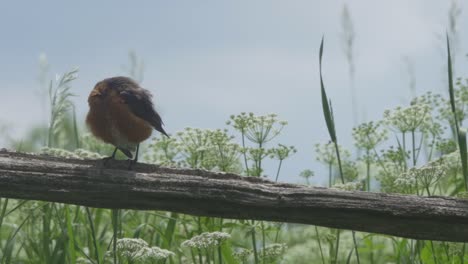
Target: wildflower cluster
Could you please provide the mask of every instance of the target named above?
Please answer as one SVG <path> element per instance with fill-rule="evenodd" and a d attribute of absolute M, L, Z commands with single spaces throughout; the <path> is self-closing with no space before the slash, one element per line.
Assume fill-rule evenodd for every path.
<path fill-rule="evenodd" d="M 381 186 L 381 190 L 384 192 L 391 193 L 395 193 L 400 192 L 400 187 L 395 184 L 395 180 L 400 177 L 405 170 L 405 167 L 401 166 L 397 163 L 388 161 L 384 161 L 379 169 L 378 173 L 376 178 L 379 180 Z"/>
<path fill-rule="evenodd" d="M 288 123 L 285 121 L 278 120 L 276 114 L 270 114 L 262 116 L 256 116 L 252 113 L 247 114 L 242 112 L 240 115 L 233 115 L 229 118 L 232 119 L 226 123 L 229 125 L 232 125 L 235 129 L 241 132 L 243 136 L 247 137 L 250 141 L 257 144 L 261 146 L 266 143 L 270 141 L 274 138 L 279 135 L 281 131 Z"/>
<path fill-rule="evenodd" d="M 329 142 L 325 144 L 315 144 L 316 160 L 323 163 L 328 166 L 328 187 L 332 186 L 334 181 L 333 168 L 338 165 L 337 162 L 336 150 L 333 142 Z M 355 168 L 354 163 L 349 161 L 351 155 L 349 151 L 338 145 L 338 149 L 340 153 L 342 160 L 343 175 L 343 179 L 350 180 L 354 180 L 357 176 L 357 169 Z"/>
<path fill-rule="evenodd" d="M 334 185 L 333 186 L 332 188 L 334 189 L 348 191 L 357 191 L 362 190 L 363 186 L 362 182 L 348 182 L 344 184 L 339 183 Z"/>
<path fill-rule="evenodd" d="M 356 180 L 358 178 L 359 174 L 358 168 L 356 162 L 349 160 L 344 160 L 342 163 L 343 176 L 345 181 L 347 182 Z"/>
<path fill-rule="evenodd" d="M 353 128 L 353 137 L 355 141 L 355 144 L 357 147 L 368 151 L 373 149 L 379 144 L 384 141 L 388 138 L 387 134 L 387 130 L 381 128 L 381 122 L 374 122 L 370 121 L 372 122 L 363 123 L 357 127 Z"/>
<path fill-rule="evenodd" d="M 464 79 L 458 78 L 455 84 L 458 89 L 454 89 L 455 109 L 459 123 L 460 124 L 465 120 L 468 115 L 468 108 L 466 107 L 468 104 L 468 78 Z M 442 103 L 440 108 L 438 109 L 439 113 L 438 118 L 445 120 L 453 127 L 455 123 L 453 114 L 449 100 L 445 99 L 441 99 Z"/>
<path fill-rule="evenodd" d="M 279 171 L 281 167 L 281 162 L 296 152 L 295 148 L 279 144 L 277 148 L 269 149 L 265 147 L 266 144 L 278 136 L 282 130 L 287 124 L 287 122 L 278 119 L 276 114 L 272 114 L 256 116 L 252 113 L 246 113 L 244 112 L 238 115 L 232 115 L 226 125 L 230 125 L 241 134 L 242 146 L 241 152 L 244 160 L 245 170 L 248 176 L 260 176 L 263 172 L 262 161 L 267 157 L 279 160 L 279 165 L 276 178 L 277 179 L 279 175 Z M 253 146 L 248 146 L 245 141 L 248 140 Z M 252 164 L 249 166 L 248 161 Z"/>
<path fill-rule="evenodd" d="M 86 150 L 87 149 L 76 149 L 74 152 L 77 156 L 83 159 L 100 159 L 104 157 L 98 153 Z"/>
<path fill-rule="evenodd" d="M 406 167 L 406 161 L 409 156 L 409 152 L 405 151 L 400 147 L 398 147 L 390 146 L 389 148 L 385 150 L 381 150 L 381 155 L 384 161 L 390 163 L 398 165 L 402 170 L 407 168 Z"/>
<path fill-rule="evenodd" d="M 82 148 L 94 153 L 98 153 L 105 156 L 110 155 L 114 149 L 113 145 L 103 143 L 103 142 L 99 140 L 91 134 L 89 133 L 84 133 L 80 138 L 80 140 Z"/>
<path fill-rule="evenodd" d="M 226 130 L 219 129 L 215 130 L 192 128 L 185 128 L 184 130 L 177 133 L 175 137 L 169 138 L 155 138 L 149 146 L 150 153 L 145 156 L 148 161 L 156 162 L 160 164 L 196 168 L 234 172 L 239 172 L 239 164 L 240 146 L 233 142 L 233 137 L 228 135 Z"/>
<path fill-rule="evenodd" d="M 233 255 L 239 262 L 243 263 L 247 261 L 248 259 L 252 254 L 253 253 L 252 250 L 244 248 L 238 248 L 233 254 Z"/>
<path fill-rule="evenodd" d="M 149 247 L 147 242 L 141 239 L 129 238 L 123 238 L 117 240 L 117 251 L 121 257 L 126 258 L 129 262 L 133 261 L 137 261 L 140 263 L 151 263 L 158 260 L 165 259 L 175 255 L 173 252 L 156 247 Z"/>
<path fill-rule="evenodd" d="M 280 160 L 280 161 L 284 160 L 290 156 L 291 155 L 297 152 L 297 149 L 293 146 L 286 146 L 282 144 L 278 144 L 278 147 L 277 147 L 270 149 L 270 158 Z"/>
<path fill-rule="evenodd" d="M 68 158 L 72 158 L 76 159 L 80 158 L 74 153 L 70 151 L 58 148 L 54 148 L 44 147 L 41 150 L 41 154 L 42 154 L 59 157 Z"/>
<path fill-rule="evenodd" d="M 413 132 L 417 130 L 421 130 L 421 127 L 427 126 L 428 123 L 431 123 L 430 106 L 425 103 L 415 103 L 406 108 L 398 107 L 392 111 L 388 110 L 384 110 L 384 115 L 385 123 L 391 128 L 392 128 L 398 132 L 404 133 L 409 132 Z"/>
<path fill-rule="evenodd" d="M 220 232 L 216 231 L 217 232 L 210 232 L 212 233 L 206 232 L 201 234 L 193 237 L 190 239 L 183 242 L 182 242 L 181 246 L 186 247 L 202 249 L 207 249 L 219 246 L 225 241 L 230 238 L 232 238 L 230 234 L 224 232 Z"/>
<path fill-rule="evenodd" d="M 72 152 L 67 150 L 56 148 L 43 147 L 40 153 L 52 156 L 67 158 L 80 159 L 99 159 L 103 157 L 100 154 L 83 149 L 77 149 Z"/>
<path fill-rule="evenodd" d="M 395 185 L 401 188 L 401 192 L 412 193 L 418 193 L 418 189 L 422 188 L 422 189 L 426 190 L 428 195 L 431 195 L 430 187 L 436 183 L 447 174 L 447 168 L 445 164 L 443 158 L 433 161 L 419 168 L 411 168 L 406 172 L 400 175 L 395 181 Z"/>
<path fill-rule="evenodd" d="M 286 251 L 287 249 L 287 245 L 283 243 L 275 243 L 269 245 L 262 249 L 259 253 L 260 258 L 270 263 L 274 262 L 277 258 L 281 257 Z"/>
<path fill-rule="evenodd" d="M 308 169 L 304 170 L 298 175 L 303 178 L 304 178 L 307 184 L 309 185 L 310 183 L 309 178 L 313 177 L 314 176 L 314 172 L 312 170 Z"/>
<path fill-rule="evenodd" d="M 177 139 L 173 137 L 169 138 L 164 136 L 160 137 L 154 137 L 148 147 L 149 150 L 145 156 L 145 159 L 151 161 L 155 162 L 161 165 L 168 166 L 180 166 L 182 165 L 180 161 L 178 161 L 179 156 L 182 150 L 180 143 Z"/>
<path fill-rule="evenodd" d="M 328 165 L 332 165 L 336 163 L 336 151 L 333 142 L 329 142 L 325 144 L 316 144 L 314 145 L 316 154 L 316 160 L 323 163 Z M 350 152 L 339 145 L 338 147 L 340 154 L 343 159 L 347 159 L 351 156 Z"/>

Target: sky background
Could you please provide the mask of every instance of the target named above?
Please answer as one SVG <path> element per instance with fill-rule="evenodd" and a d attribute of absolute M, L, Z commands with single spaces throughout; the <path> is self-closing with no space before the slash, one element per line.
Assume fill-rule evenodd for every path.
<path fill-rule="evenodd" d="M 231 1 L 208 0 L 204 1 L 108 1 L 0 1 L 0 59 L 0 124 L 8 125 L 10 135 L 19 140 L 28 129 L 44 120 L 38 93 L 39 55 L 45 53 L 51 66 L 51 77 L 79 66 L 79 77 L 73 84 L 74 102 L 84 129 L 84 118 L 88 109 L 87 96 L 97 81 L 112 76 L 126 74 L 122 67 L 128 64 L 128 52 L 133 49 L 146 63 L 142 86 L 153 92 L 156 104 L 166 124 L 166 131 L 174 133 L 186 127 L 223 128 L 230 115 L 245 112 L 260 114 L 275 113 L 290 123 L 271 146 L 281 143 L 296 146 L 298 153 L 284 163 L 281 179 L 290 182 L 302 181 L 297 175 L 304 169 L 316 170 L 316 184 L 326 184 L 322 165 L 316 162 L 313 145 L 329 139 L 321 108 L 318 68 L 318 52 L 321 36 L 325 35 L 324 66 L 324 79 L 328 94 L 333 103 L 339 139 L 347 148 L 353 149 L 351 132 L 353 121 L 347 62 L 343 50 L 341 14 L 347 2 L 356 35 L 355 44 L 356 86 L 360 121 L 380 120 L 384 110 L 407 104 L 410 99 L 409 81 L 404 57 L 413 63 L 417 94 L 432 91 L 444 93 L 446 88 L 444 67 L 446 59 L 443 37 L 449 25 L 448 14 L 451 1 L 422 0 L 418 1 L 397 0 L 391 1 L 282 1 L 278 0 L 258 1 L 245 0 Z M 456 76 L 468 76 L 467 43 L 468 23 L 466 5 L 461 1 L 457 1 L 462 11 L 457 24 L 459 37 L 454 53 Z M 265 172 L 272 177 L 276 164 L 271 163 Z"/>

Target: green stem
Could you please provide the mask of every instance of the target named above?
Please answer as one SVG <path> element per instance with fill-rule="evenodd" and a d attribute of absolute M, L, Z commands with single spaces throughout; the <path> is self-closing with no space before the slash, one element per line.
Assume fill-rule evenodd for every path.
<path fill-rule="evenodd" d="M 433 259 L 435 264 L 438 264 L 437 257 L 436 259 L 436 254 L 434 246 L 432 239 L 430 242 L 432 253 Z"/>
<path fill-rule="evenodd" d="M 263 153 L 262 156 L 259 157 L 258 164 L 258 175 L 255 176 L 261 176 L 262 168 L 262 159 Z M 263 142 L 260 142 L 259 145 L 259 149 L 262 149 Z"/>
<path fill-rule="evenodd" d="M 266 246 L 266 239 L 264 223 L 265 222 L 261 221 L 262 240 L 262 245 L 263 249 L 262 252 L 262 258 L 263 258 L 262 260 L 263 264 L 265 264 L 266 255 L 264 254 L 266 254 L 265 250 Z"/>
<path fill-rule="evenodd" d="M 337 232 L 336 239 L 336 245 L 334 258 L 333 262 L 334 264 L 338 263 L 338 254 L 339 250 L 340 234 L 340 230 L 338 229 L 335 231 Z"/>
<path fill-rule="evenodd" d="M 2 228 L 1 227 L 3 223 L 3 220 L 5 216 L 7 207 L 8 205 L 9 200 L 7 197 L 4 201 L 3 207 L 0 215 L 0 234 L 1 234 Z M 0 205 L 2 200 L 0 197 Z M 1 239 L 1 236 L 0 237 Z"/>
<path fill-rule="evenodd" d="M 360 264 L 360 259 L 358 251 L 356 239 L 354 230 L 353 232 L 352 230 L 353 243 L 354 243 L 355 252 L 356 256 L 357 264 Z"/>
<path fill-rule="evenodd" d="M 191 258 L 192 258 L 192 262 L 195 264 L 197 263 L 196 260 L 196 258 L 192 248 L 190 248 Z"/>
<path fill-rule="evenodd" d="M 79 135 L 77 123 L 76 116 L 75 106 L 73 104 L 72 107 L 72 111 L 73 125 L 73 129 L 75 140 L 76 148 L 80 148 L 81 147 Z"/>
<path fill-rule="evenodd" d="M 344 184 L 345 183 L 341 160 L 337 141 L 335 141 L 334 144 L 337 157 L 338 164 L 339 168 L 340 176 L 342 184 Z M 360 260 L 358 250 L 356 241 L 355 237 L 355 233 L 356 232 L 352 231 L 353 237 L 353 241 L 355 249 L 356 259 L 357 259 L 357 263 L 360 264 Z M 339 237 L 339 230 L 338 232 L 337 240 L 337 244 L 336 257 L 338 253 Z"/>
<path fill-rule="evenodd" d="M 342 166 L 340 155 L 340 153 L 338 147 L 338 143 L 336 142 L 334 142 L 335 149 L 337 157 L 338 164 L 340 175 L 341 181 L 343 185 L 345 183 L 344 178 Z"/>
<path fill-rule="evenodd" d="M 462 251 L 460 256 L 461 260 L 461 264 L 462 264 L 466 263 L 464 262 L 464 258 L 466 247 L 466 243 L 463 243 Z"/>
<path fill-rule="evenodd" d="M 255 230 L 254 226 L 253 226 L 252 226 L 251 235 L 252 239 L 252 243 L 254 255 L 255 264 L 258 264 L 259 263 L 258 259 L 258 255 L 257 251 L 256 242 Z M 252 225 L 254 224 L 254 222 L 252 219 Z"/>
<path fill-rule="evenodd" d="M 317 226 L 315 226 L 315 231 L 317 239 L 318 244 L 321 257 L 322 261 L 322 264 L 325 264 L 325 261 L 322 248 L 319 234 Z"/>
<path fill-rule="evenodd" d="M 99 252 L 97 244 L 97 240 L 96 239 L 94 225 L 89 207 L 86 207 L 85 206 L 88 219 L 90 225 L 92 238 L 93 240 L 93 244 L 96 256 L 97 264 L 99 264 L 100 263 Z"/>
<path fill-rule="evenodd" d="M 414 241 L 415 240 L 411 239 L 410 244 L 410 262 L 413 263 L 415 262 L 415 252 L 414 254 L 415 250 Z"/>
<path fill-rule="evenodd" d="M 417 162 L 416 159 L 416 148 L 415 135 L 415 131 L 413 130 L 411 131 L 412 141 L 412 153 L 413 167 L 415 167 Z"/>
<path fill-rule="evenodd" d="M 404 165 L 403 163 L 405 171 L 406 171 L 407 167 L 406 150 L 406 137 L 405 132 L 402 132 L 402 143 L 403 155 L 404 161 L 403 159 Z"/>
<path fill-rule="evenodd" d="M 210 264 L 211 263 L 210 254 L 209 250 L 207 248 L 205 251 L 206 260 L 207 261 L 205 262 Z"/>
<path fill-rule="evenodd" d="M 370 151 L 369 149 L 365 150 L 367 151 L 366 156 L 367 154 L 366 161 L 366 183 L 367 187 L 366 189 L 369 193 L 370 189 Z"/>
<path fill-rule="evenodd" d="M 242 140 L 242 146 L 244 150 L 243 153 L 244 161 L 247 174 L 248 177 L 250 175 L 249 170 L 245 148 L 245 134 L 243 130 L 241 131 L 242 137 L 241 136 Z"/>
<path fill-rule="evenodd" d="M 218 253 L 218 259 L 220 264 L 224 263 L 223 262 L 222 257 L 221 246 L 218 246 L 218 251 L 217 249 Z"/>
<path fill-rule="evenodd" d="M 280 160 L 279 163 L 276 176 L 275 182 L 279 181 L 278 180 L 279 174 L 281 169 L 282 163 L 283 160 Z"/>
<path fill-rule="evenodd" d="M 45 257 L 44 259 L 46 263 L 49 263 L 50 259 L 50 249 L 49 245 L 51 237 L 50 234 L 50 218 L 51 214 L 50 205 L 49 203 L 45 203 L 47 204 L 43 207 L 42 226 L 42 245 L 43 253 Z"/>
<path fill-rule="evenodd" d="M 119 210 L 117 209 L 112 209 L 112 215 L 113 233 L 113 263 L 116 264 L 117 264 L 117 246 L 118 228 L 118 220 Z"/>
<path fill-rule="evenodd" d="M 201 251 L 200 249 L 197 249 L 198 253 L 199 261 L 200 264 L 203 264 L 203 261 Z"/>
<path fill-rule="evenodd" d="M 278 228 L 277 226 L 277 231 L 275 237 L 275 243 L 277 243 L 279 239 L 279 235 L 281 230 L 281 228 L 283 224 L 284 223 L 279 223 Z"/>

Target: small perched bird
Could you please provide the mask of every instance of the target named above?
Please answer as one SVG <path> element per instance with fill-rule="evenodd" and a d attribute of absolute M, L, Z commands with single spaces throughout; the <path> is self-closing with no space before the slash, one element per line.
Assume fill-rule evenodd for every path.
<path fill-rule="evenodd" d="M 111 156 L 104 160 L 115 159 L 116 150 L 120 150 L 130 159 L 129 170 L 138 160 L 139 143 L 145 140 L 151 136 L 153 128 L 165 135 L 169 137 L 162 127 L 163 123 L 161 117 L 156 111 L 151 100 L 152 96 L 149 91 L 140 87 L 136 82 L 129 78 L 120 76 L 105 79 L 97 83 L 88 98 L 88 101 L 90 109 L 87 115 L 86 122 L 90 129 L 93 135 L 107 143 L 114 145 L 115 149 Z M 131 153 L 136 151 L 134 160 Z"/>

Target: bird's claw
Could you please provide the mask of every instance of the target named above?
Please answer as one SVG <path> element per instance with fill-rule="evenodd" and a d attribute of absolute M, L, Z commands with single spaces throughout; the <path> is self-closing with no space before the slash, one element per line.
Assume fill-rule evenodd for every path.
<path fill-rule="evenodd" d="M 128 170 L 132 170 L 134 165 L 138 162 L 135 160 L 129 159 L 128 162 L 129 160 Z"/>
<path fill-rule="evenodd" d="M 114 159 L 114 157 L 110 156 L 111 157 L 106 157 L 102 159 L 104 167 L 105 166 L 107 165 L 109 161 Z"/>

